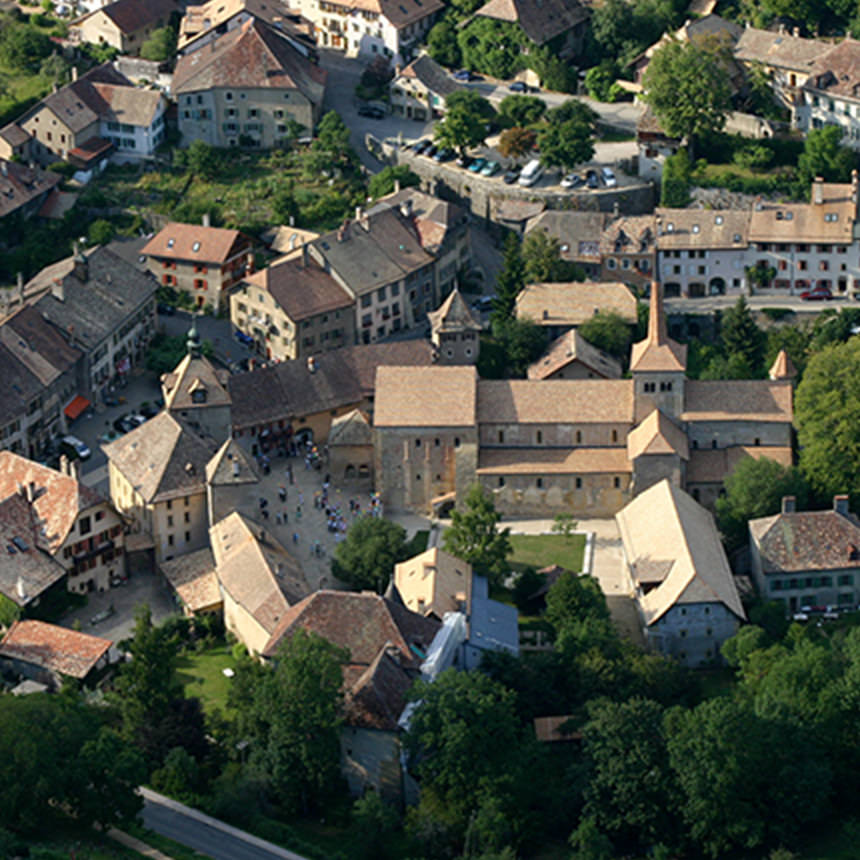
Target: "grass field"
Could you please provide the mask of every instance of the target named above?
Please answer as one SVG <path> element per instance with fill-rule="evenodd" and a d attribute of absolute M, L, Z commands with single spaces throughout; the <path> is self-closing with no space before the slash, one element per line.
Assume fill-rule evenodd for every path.
<path fill-rule="evenodd" d="M 539 569 L 551 565 L 558 565 L 574 572 L 580 572 L 582 568 L 586 536 L 577 534 L 566 537 L 562 535 L 548 534 L 546 535 L 511 535 L 512 554 L 508 557 L 512 568 L 518 570 L 529 565 Z"/>
<path fill-rule="evenodd" d="M 182 655 L 177 662 L 177 672 L 186 696 L 200 698 L 206 711 L 214 708 L 227 709 L 227 701 L 230 679 L 223 674 L 223 668 L 235 668 L 236 662 L 228 646 L 222 645 L 206 651 Z"/>

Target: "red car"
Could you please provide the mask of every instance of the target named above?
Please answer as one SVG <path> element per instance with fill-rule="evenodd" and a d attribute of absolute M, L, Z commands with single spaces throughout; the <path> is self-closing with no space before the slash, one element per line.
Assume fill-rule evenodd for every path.
<path fill-rule="evenodd" d="M 807 290 L 801 293 L 800 296 L 801 300 L 810 301 L 830 301 L 833 297 L 829 288 L 822 286 L 818 286 L 811 290 Z"/>

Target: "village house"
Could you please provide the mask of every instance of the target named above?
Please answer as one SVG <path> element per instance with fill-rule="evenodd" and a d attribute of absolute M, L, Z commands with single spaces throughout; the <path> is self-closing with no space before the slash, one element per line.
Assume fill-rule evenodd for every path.
<path fill-rule="evenodd" d="M 653 284 L 647 337 L 632 347 L 629 379 L 565 379 L 481 380 L 471 367 L 380 367 L 377 371 L 375 410 L 373 415 L 376 487 L 387 510 L 431 511 L 440 504 L 463 498 L 467 489 L 478 481 L 503 514 L 545 516 L 554 511 L 583 516 L 613 516 L 638 493 L 665 478 L 711 505 L 713 482 L 693 483 L 701 457 L 714 469 L 714 451 L 724 457 L 720 483 L 738 460 L 746 456 L 791 457 L 792 387 L 790 379 L 706 382 L 686 379 L 686 348 L 668 338 L 661 288 Z"/>
<path fill-rule="evenodd" d="M 152 157 L 164 139 L 167 98 L 157 90 L 137 87 L 108 62 L 75 79 L 74 70 L 72 82 L 46 97 L 16 120 L 16 126 L 31 138 L 20 146 L 26 149 L 28 157 L 46 165 L 59 160 L 68 161 L 86 175 L 103 168 L 109 158 L 115 162 L 135 161 Z"/>
<path fill-rule="evenodd" d="M 22 606 L 38 597 L 43 588 L 63 578 L 69 591 L 80 593 L 106 590 L 125 574 L 124 539 L 122 521 L 112 506 L 95 491 L 81 483 L 64 457 L 61 462 L 61 470 L 57 471 L 8 451 L 0 451 L 0 499 L 3 507 L 0 522 L 4 522 L 5 545 L 16 547 L 18 553 L 4 553 L 11 562 L 0 577 L 0 592 Z M 9 534 L 10 521 L 26 528 L 19 541 Z M 28 582 L 27 571 L 31 565 L 43 572 L 34 579 L 32 591 Z M 57 564 L 43 564 L 40 557 L 47 556 Z M 43 574 L 49 575 L 50 583 L 41 578 Z M 54 579 L 57 566 L 60 574 Z"/>
<path fill-rule="evenodd" d="M 847 38 L 839 44 L 817 58 L 811 67 L 795 104 L 794 125 L 803 132 L 835 125 L 843 130 L 842 143 L 855 149 L 860 149 L 860 42 Z"/>
<path fill-rule="evenodd" d="M 141 361 L 156 331 L 156 282 L 105 245 L 83 251 L 78 248 L 73 255 L 43 269 L 22 288 L 25 299 L 74 348 L 83 354 L 77 392 L 93 403 L 109 395 L 112 385 L 126 378 L 132 368 Z"/>
<path fill-rule="evenodd" d="M 527 284 L 516 297 L 514 312 L 518 320 L 528 319 L 541 326 L 548 340 L 554 340 L 567 332 L 584 324 L 599 314 L 614 313 L 633 327 L 638 320 L 637 299 L 627 286 L 619 282 L 571 282 L 567 283 L 549 283 Z"/>
<path fill-rule="evenodd" d="M 252 338 L 255 351 L 268 360 L 282 361 L 302 359 L 321 352 L 355 343 L 355 322 L 354 299 L 315 261 L 305 253 L 291 259 L 274 263 L 262 270 L 245 278 L 242 285 L 230 295 L 230 317 L 232 325 L 239 331 Z"/>
<path fill-rule="evenodd" d="M 746 616 L 712 515 L 675 484 L 664 479 L 640 494 L 616 514 L 626 564 L 646 641 L 651 649 L 692 668 L 720 663 L 720 649 L 724 641 L 734 636 Z"/>
<path fill-rule="evenodd" d="M 344 51 L 347 57 L 358 57 L 367 60 L 382 56 L 395 64 L 403 64 L 409 61 L 444 7 L 442 0 L 335 0 L 297 0 L 294 7 L 306 19 L 312 22 L 317 43 L 322 46 Z"/>
<path fill-rule="evenodd" d="M 54 173 L 8 160 L 0 155 L 0 220 L 14 214 L 22 218 L 27 218 L 37 213 L 51 191 L 60 184 L 62 177 Z"/>
<path fill-rule="evenodd" d="M 155 30 L 165 27 L 170 23 L 171 15 L 179 13 L 179 5 L 173 0 L 148 0 L 144 3 L 134 0 L 118 0 L 88 13 L 73 23 L 70 29 L 70 40 L 78 42 L 86 42 L 98 45 L 107 45 L 116 49 L 119 53 L 136 55 Z"/>
<path fill-rule="evenodd" d="M 550 237 L 558 240 L 561 260 L 574 264 L 582 270 L 586 278 L 596 280 L 600 277 L 601 259 L 600 245 L 603 232 L 609 216 L 598 211 L 556 210 L 546 210 L 528 216 L 522 228 L 523 235 L 527 236 L 540 229 Z M 530 201 L 510 201 L 511 204 L 523 203 L 523 213 L 528 213 L 535 205 Z M 513 215 L 513 214 L 501 209 L 500 214 Z M 603 280 L 618 280 L 614 276 Z"/>
<path fill-rule="evenodd" d="M 451 76 L 428 55 L 422 54 L 405 67 L 397 67 L 394 77 L 390 84 L 390 102 L 392 113 L 411 119 L 422 121 L 442 117 L 446 111 L 446 98 L 462 88 Z"/>
<path fill-rule="evenodd" d="M 54 690 L 59 690 L 67 679 L 86 685 L 92 685 L 108 665 L 119 658 L 114 645 L 110 640 L 36 620 L 27 619 L 14 622 L 0 643 L 0 661 L 4 674 L 41 683 Z"/>
<path fill-rule="evenodd" d="M 849 496 L 836 495 L 831 510 L 815 511 L 798 511 L 795 496 L 783 497 L 780 514 L 749 520 L 751 568 L 759 594 L 764 600 L 781 602 L 792 614 L 803 607 L 838 606 L 852 606 L 857 603 L 860 583 L 860 523 L 849 510 Z"/>
<path fill-rule="evenodd" d="M 599 246 L 600 266 L 599 279 L 605 281 L 616 281 L 620 279 L 640 295 L 646 294 L 657 267 L 656 222 L 654 215 L 640 215 L 638 216 L 621 216 L 611 221 L 601 233 Z"/>
<path fill-rule="evenodd" d="M 239 26 L 220 35 L 202 49 L 179 58 L 174 73 L 171 91 L 178 105 L 178 125 L 185 145 L 197 139 L 221 148 L 242 146 L 270 148 L 294 136 L 289 123 L 312 130 L 321 116 L 327 73 L 302 53 L 278 30 L 254 16 Z"/>
<path fill-rule="evenodd" d="M 572 329 L 551 342 L 543 356 L 529 366 L 526 378 L 535 380 L 558 379 L 619 379 L 622 375 L 622 367 L 618 361 L 585 340 L 576 329 Z"/>
<path fill-rule="evenodd" d="M 242 279 L 249 268 L 253 269 L 252 240 L 237 230 L 210 227 L 207 216 L 201 225 L 169 222 L 144 246 L 141 253 L 148 258 L 149 269 L 158 283 L 191 297 L 196 307 L 215 311 L 226 305 L 229 292 Z"/>
<path fill-rule="evenodd" d="M 200 50 L 221 35 L 237 28 L 254 18 L 261 20 L 279 32 L 298 51 L 312 60 L 316 55 L 312 25 L 279 0 L 210 0 L 199 5 L 188 5 L 180 22 L 176 52 L 181 56 Z"/>

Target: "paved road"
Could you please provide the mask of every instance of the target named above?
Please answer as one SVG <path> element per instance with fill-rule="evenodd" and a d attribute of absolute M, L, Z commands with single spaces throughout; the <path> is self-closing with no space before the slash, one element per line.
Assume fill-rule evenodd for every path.
<path fill-rule="evenodd" d="M 838 311 L 846 307 L 860 307 L 860 305 L 846 298 L 835 298 L 831 301 L 805 301 L 796 296 L 781 293 L 772 295 L 760 294 L 746 297 L 747 302 L 753 309 L 770 308 L 783 308 L 797 312 L 816 313 L 826 310 Z M 724 311 L 736 303 L 739 293 L 735 291 L 728 295 L 697 298 L 671 298 L 666 300 L 666 308 L 668 313 L 712 313 L 717 310 Z"/>
<path fill-rule="evenodd" d="M 308 860 L 301 856 L 260 839 L 144 788 L 140 791 L 144 797 L 143 822 L 145 826 L 160 834 L 184 845 L 215 860 Z"/>

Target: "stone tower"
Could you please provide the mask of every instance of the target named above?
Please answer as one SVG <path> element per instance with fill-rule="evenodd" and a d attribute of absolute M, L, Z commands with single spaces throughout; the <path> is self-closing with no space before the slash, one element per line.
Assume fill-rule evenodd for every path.
<path fill-rule="evenodd" d="M 475 364 L 478 357 L 481 326 L 474 318 L 456 286 L 442 305 L 435 311 L 427 313 L 431 326 L 431 340 L 436 349 L 439 364 L 448 365 Z"/>

